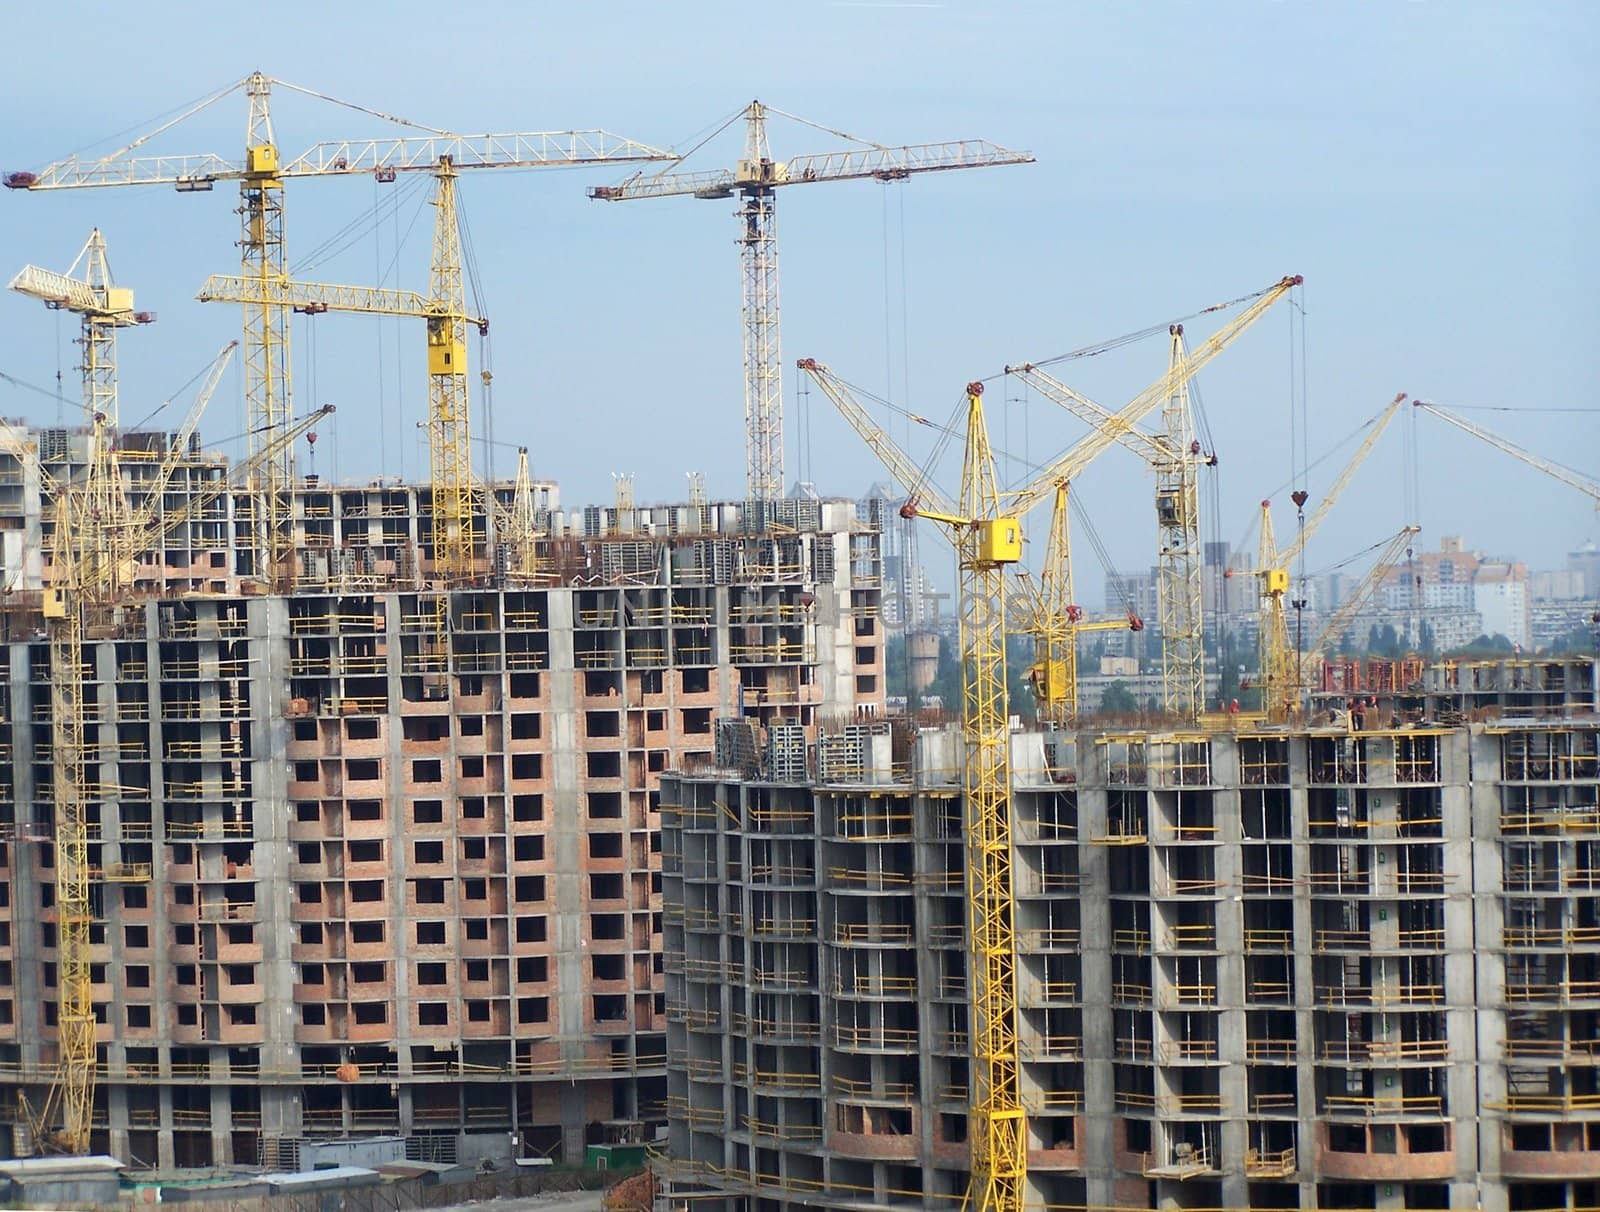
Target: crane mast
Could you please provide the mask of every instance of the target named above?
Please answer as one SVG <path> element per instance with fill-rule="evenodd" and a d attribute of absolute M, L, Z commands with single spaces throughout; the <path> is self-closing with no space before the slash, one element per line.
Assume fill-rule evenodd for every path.
<path fill-rule="evenodd" d="M 465 298 L 455 192 L 457 173 L 447 158 L 439 166 L 430 290 L 434 313 L 427 321 L 428 364 L 430 389 L 428 417 L 435 571 L 442 587 L 454 584 L 470 575 L 473 566 L 472 479 L 468 407 Z"/>
<path fill-rule="evenodd" d="M 1005 568 L 1021 559 L 1021 519 L 1002 514 L 997 480 L 982 407 L 983 384 L 969 386 L 960 516 L 918 513 L 948 527 L 955 541 L 961 577 L 960 634 L 963 677 L 964 781 L 967 804 L 967 901 L 973 995 L 971 1102 L 972 1175 L 966 1203 L 985 1212 L 1020 1212 L 1025 1197 L 1027 1127 L 1021 1096 L 1017 1035 L 1015 922 L 1005 650 Z"/>
<path fill-rule="evenodd" d="M 1049 532 L 1037 587 L 1021 570 L 1016 579 L 1026 588 L 1021 600 L 1026 614 L 1026 629 L 1034 638 L 1035 661 L 1028 675 L 1036 698 L 1037 716 L 1041 721 L 1059 725 L 1071 724 L 1078 715 L 1078 637 L 1085 632 L 1120 630 L 1142 630 L 1144 623 L 1131 613 L 1125 620 L 1085 622 L 1074 595 L 1070 547 L 1069 485 L 1064 480 L 1057 485 Z"/>
<path fill-rule="evenodd" d="M 1198 448 L 1193 436 L 1187 374 L 1182 370 L 1187 357 L 1181 323 L 1170 328 L 1169 376 L 1174 384 L 1162 411 L 1161 455 L 1155 462 L 1158 533 L 1158 598 L 1162 639 L 1164 711 L 1194 721 L 1205 706 L 1202 566 L 1196 467 Z"/>
<path fill-rule="evenodd" d="M 872 419 L 851 392 L 821 362 L 808 358 L 798 361 L 909 495 L 902 514 L 940 523 L 955 548 L 960 572 L 959 627 L 963 681 L 963 730 L 969 969 L 973 988 L 969 1103 L 971 1174 L 966 1204 L 991 1212 L 1021 1212 L 1026 1178 L 1026 1114 L 1021 1102 L 1017 1030 L 1017 1001 L 1005 644 L 1005 569 L 1021 560 L 1021 518 L 1003 509 L 984 417 L 981 382 L 967 385 L 966 445 L 959 503 L 944 502 L 914 463 Z"/>
<path fill-rule="evenodd" d="M 287 280 L 284 234 L 283 180 L 278 176 L 279 158 L 270 116 L 271 81 L 258 71 L 247 78 L 248 116 L 244 174 L 240 181 L 241 274 L 266 286 Z M 251 455 L 263 450 L 292 418 L 290 331 L 286 309 L 264 299 L 243 309 L 243 360 L 247 433 Z M 258 480 L 253 484 L 255 549 L 261 562 L 254 573 L 276 587 L 292 576 L 289 495 L 293 479 L 292 448 L 275 445 L 273 456 L 259 460 Z"/>
<path fill-rule="evenodd" d="M 758 499 L 781 499 L 785 488 L 778 274 L 774 189 L 770 181 L 779 168 L 771 159 L 766 132 L 765 107 L 753 101 L 747 112 L 746 157 L 740 166 L 742 204 L 739 211 L 744 324 L 743 355 L 745 382 L 746 455 L 748 495 Z"/>

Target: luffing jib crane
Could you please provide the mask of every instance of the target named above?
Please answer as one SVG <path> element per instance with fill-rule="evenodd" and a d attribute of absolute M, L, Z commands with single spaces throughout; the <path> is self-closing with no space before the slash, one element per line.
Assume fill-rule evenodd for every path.
<path fill-rule="evenodd" d="M 1118 414 L 1117 425 L 1107 425 L 1061 456 L 1019 492 L 1000 492 L 983 414 L 981 383 L 968 384 L 962 489 L 959 506 L 944 502 L 929 485 L 922 469 L 885 433 L 842 381 L 814 358 L 798 362 L 909 495 L 902 512 L 940 523 L 956 548 L 960 573 L 960 605 L 969 963 L 972 986 L 971 1075 L 969 1097 L 971 1175 L 966 1204 L 980 1212 L 1022 1212 L 1026 1193 L 1028 1128 L 1021 1098 L 1008 721 L 1005 656 L 1005 569 L 1021 561 L 1023 516 L 1072 477 L 1079 465 L 1114 441 L 1119 426 L 1133 424 L 1172 389 L 1176 377 L 1193 374 L 1302 280 L 1292 276 L 1265 291 L 1184 362 Z"/>
<path fill-rule="evenodd" d="M 354 175 L 392 182 L 400 170 L 436 171 L 446 161 L 458 169 L 470 167 L 566 165 L 672 159 L 671 154 L 600 130 L 493 134 L 463 136 L 380 114 L 376 116 L 428 132 L 422 137 L 320 142 L 298 157 L 282 158 L 273 130 L 269 101 L 274 85 L 324 100 L 336 100 L 256 71 L 243 80 L 223 88 L 109 156 L 85 162 L 73 156 L 34 172 L 12 172 L 0 179 L 8 188 L 32 191 L 166 183 L 185 193 L 210 191 L 218 181 L 238 180 L 241 193 L 241 277 L 256 283 L 256 300 L 243 304 L 246 423 L 253 451 L 272 442 L 276 458 L 260 461 L 255 540 L 257 575 L 278 583 L 292 581 L 289 500 L 293 471 L 289 445 L 272 440 L 292 419 L 289 309 L 275 300 L 275 292 L 290 280 L 284 238 L 284 183 L 290 179 Z M 225 97 L 242 90 L 249 101 L 244 158 L 235 162 L 216 155 L 133 156 L 141 146 Z M 430 418 L 430 437 L 452 445 L 443 455 L 457 466 L 467 435 L 450 421 Z M 446 498 L 459 499 L 447 486 Z"/>
<path fill-rule="evenodd" d="M 920 173 L 1033 162 L 1033 157 L 980 139 L 893 147 L 845 136 L 860 148 L 775 160 L 771 156 L 767 132 L 768 112 L 791 118 L 754 100 L 708 138 L 743 117 L 745 125 L 745 153 L 732 170 L 637 174 L 615 185 L 592 188 L 588 195 L 596 200 L 617 201 L 678 195 L 717 200 L 739 197 L 738 220 L 743 282 L 743 326 L 747 492 L 752 499 L 776 499 L 784 494 L 784 446 L 775 193 L 778 187 L 849 179 L 901 180 Z"/>
<path fill-rule="evenodd" d="M 1290 642 L 1284 600 L 1291 584 L 1290 566 L 1298 558 L 1377 443 L 1407 397 L 1402 392 L 1372 421 L 1365 437 L 1311 515 L 1301 525 L 1294 541 L 1284 550 L 1277 547 L 1270 514 L 1270 500 L 1262 500 L 1258 557 L 1258 681 L 1261 691 L 1261 708 L 1268 720 L 1279 724 L 1290 718 L 1299 708 L 1299 672 L 1295 649 Z M 1302 490 L 1291 495 L 1298 509 L 1303 509 L 1307 496 Z"/>
<path fill-rule="evenodd" d="M 1146 461 L 1155 472 L 1159 562 L 1158 593 L 1163 663 L 1163 707 L 1168 713 L 1193 720 L 1204 708 L 1204 633 L 1202 611 L 1202 554 L 1200 545 L 1197 468 L 1206 458 L 1194 440 L 1188 385 L 1190 375 L 1176 375 L 1171 393 L 1162 401 L 1162 431 L 1156 435 L 1116 422 L 1116 414 L 1037 367 L 1027 363 L 1005 369 L 1094 428 L 1110 424 L 1117 428 L 1116 440 Z M 1186 356 L 1182 324 L 1170 325 L 1169 371 L 1175 370 Z"/>

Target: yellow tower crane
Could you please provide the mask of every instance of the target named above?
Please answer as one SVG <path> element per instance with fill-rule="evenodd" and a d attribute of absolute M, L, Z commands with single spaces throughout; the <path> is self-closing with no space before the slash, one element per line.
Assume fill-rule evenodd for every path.
<path fill-rule="evenodd" d="M 1296 652 L 1290 642 L 1284 600 L 1290 586 L 1290 566 L 1298 558 L 1377 443 L 1407 397 L 1402 392 L 1369 423 L 1368 432 L 1310 517 L 1299 527 L 1295 540 L 1284 550 L 1277 547 L 1270 514 L 1270 500 L 1262 500 L 1257 570 L 1259 596 L 1258 619 L 1258 680 L 1261 690 L 1261 708 L 1269 722 L 1282 723 L 1299 711 L 1300 681 Z M 1298 509 L 1303 509 L 1307 496 L 1302 490 L 1291 495 Z"/>
<path fill-rule="evenodd" d="M 114 484 L 111 447 L 119 417 L 116 342 L 117 329 L 152 323 L 154 313 L 135 310 L 133 290 L 115 285 L 102 232 L 96 227 L 65 274 L 28 264 L 8 283 L 11 290 L 43 302 L 48 308 L 68 311 L 80 316 L 80 334 L 83 420 L 89 438 L 87 489 L 90 506 L 102 521 L 101 538 L 113 546 L 124 521 L 124 500 Z M 109 548 L 101 558 L 112 559 Z"/>
<path fill-rule="evenodd" d="M 1600 480 L 1576 471 L 1552 460 L 1536 454 L 1475 423 L 1433 403 L 1415 400 L 1413 406 L 1438 418 L 1586 495 L 1600 510 Z"/>
<path fill-rule="evenodd" d="M 34 172 L 12 172 L 0 179 L 7 188 L 34 191 L 97 187 L 168 184 L 185 193 L 210 191 L 218 181 L 238 180 L 241 193 L 241 278 L 256 284 L 255 301 L 244 304 L 244 353 L 247 426 L 253 451 L 272 442 L 275 459 L 259 461 L 255 544 L 256 574 L 280 585 L 292 581 L 289 499 L 293 476 L 290 446 L 272 440 L 293 418 L 288 309 L 275 298 L 289 277 L 284 231 L 284 183 L 304 177 L 367 176 L 390 182 L 398 170 L 436 170 L 446 159 L 457 168 L 517 163 L 524 167 L 672 159 L 672 154 L 597 130 L 463 136 L 409 122 L 256 72 L 214 93 L 106 157 L 85 161 L 73 156 Z M 355 109 L 365 114 L 428 132 L 426 137 L 323 142 L 291 160 L 281 157 L 273 129 L 269 100 L 274 86 Z M 249 103 L 244 158 L 233 162 L 215 155 L 133 156 L 131 152 L 226 97 L 243 90 Z M 430 418 L 430 436 L 451 448 L 435 452 L 435 458 L 459 459 L 458 437 L 452 420 Z M 451 548 L 446 559 L 459 557 L 459 549 Z"/>
<path fill-rule="evenodd" d="M 1176 374 L 1174 388 L 1162 403 L 1162 432 L 1153 435 L 1132 427 L 1119 427 L 1116 440 L 1146 461 L 1155 472 L 1158 533 L 1158 595 L 1163 663 L 1163 708 L 1170 713 L 1193 721 L 1203 709 L 1205 700 L 1202 562 L 1199 527 L 1197 467 L 1205 458 L 1194 438 L 1188 386 L 1190 375 Z M 1114 413 L 1032 364 L 1026 363 L 1005 369 L 1094 428 L 1116 422 Z M 1181 323 L 1170 326 L 1169 371 L 1176 371 L 1187 356 Z"/>
<path fill-rule="evenodd" d="M 400 171 L 429 171 L 436 177 L 435 219 L 428 295 L 394 289 L 298 282 L 285 276 L 270 281 L 248 276 L 211 276 L 197 295 L 204 302 L 220 301 L 314 314 L 328 311 L 417 317 L 427 322 L 428 423 L 435 579 L 441 588 L 460 583 L 474 573 L 474 482 L 470 442 L 467 328 L 486 332 L 488 321 L 466 311 L 459 216 L 456 193 L 458 174 L 463 169 L 553 167 L 666 157 L 641 145 L 620 142 L 600 132 L 567 131 L 472 137 L 393 138 L 376 142 L 319 144 L 283 169 L 287 175 L 334 165 L 343 173 L 355 166 L 389 180 Z"/>
<path fill-rule="evenodd" d="M 1064 480 L 1057 484 L 1050 528 L 1037 584 L 1025 570 L 1019 570 L 1016 577 L 1023 590 L 1020 605 L 1024 621 L 1019 629 L 1033 636 L 1035 658 L 1028 677 L 1036 698 L 1039 720 L 1064 726 L 1076 720 L 1078 711 L 1078 636 L 1083 633 L 1118 630 L 1143 631 L 1144 623 L 1130 607 L 1126 620 L 1086 621 L 1074 595 L 1070 547 L 1069 484 Z"/>
<path fill-rule="evenodd" d="M 618 184 L 590 189 L 591 199 L 617 201 L 680 195 L 721 201 L 739 195 L 738 221 L 743 283 L 743 330 L 747 491 L 752 499 L 776 499 L 784 494 L 784 444 L 775 194 L 778 187 L 850 179 L 902 180 L 918 173 L 1028 163 L 1035 158 L 979 139 L 892 147 L 833 132 L 861 147 L 779 161 L 771 157 L 767 132 L 768 113 L 815 125 L 753 101 L 711 133 L 701 145 L 742 118 L 745 125 L 745 150 L 733 169 L 674 173 L 637 174 Z"/>
<path fill-rule="evenodd" d="M 84 1153 L 89 1148 L 97 1055 L 90 944 L 92 864 L 89 843 L 90 816 L 101 815 L 117 793 L 88 777 L 91 766 L 98 763 L 98 745 L 88 744 L 83 686 L 90 679 L 84 667 L 83 642 L 87 612 L 104 613 L 129 577 L 128 565 L 225 494 L 242 489 L 259 470 L 259 463 L 277 456 L 279 443 L 292 443 L 332 410 L 330 406 L 301 419 L 232 468 L 228 476 L 207 482 L 178 509 L 163 511 L 163 496 L 176 464 L 187 456 L 187 441 L 237 344 L 228 346 L 212 365 L 179 438 L 167 451 L 143 500 L 120 512 L 128 521 L 120 541 L 105 535 L 105 517 L 95 506 L 94 465 L 87 484 L 55 480 L 40 466 L 41 482 L 53 496 L 53 531 L 49 538 L 50 576 L 43 603 L 51 670 L 51 793 L 55 858 L 55 898 L 59 993 L 57 1078 L 39 1108 L 25 1108 L 37 1152 Z M 111 439 L 105 418 L 95 417 L 91 448 L 108 450 Z M 113 458 L 97 464 L 115 478 L 109 491 L 127 499 Z"/>
<path fill-rule="evenodd" d="M 152 312 L 135 310 L 133 290 L 115 285 L 103 235 L 96 227 L 65 274 L 27 265 L 9 282 L 9 289 L 39 300 L 52 309 L 69 311 L 81 317 L 84 422 L 91 425 L 95 416 L 103 416 L 114 429 L 118 423 L 116 336 L 117 329 L 150 323 L 156 318 Z"/>
<path fill-rule="evenodd" d="M 813 358 L 798 362 L 909 495 L 902 512 L 941 523 L 956 548 L 961 576 L 959 597 L 965 763 L 968 944 L 972 985 L 972 1073 L 969 1096 L 971 1175 L 966 1204 L 980 1212 L 1022 1212 L 1026 1191 L 1027 1123 L 1020 1092 L 1010 772 L 1005 657 L 1005 569 L 1021 560 L 1023 518 L 1114 440 L 1121 427 L 1134 424 L 1172 389 L 1174 376 L 1193 374 L 1302 280 L 1292 276 L 1264 291 L 1187 360 L 1124 408 L 1111 423 L 1061 455 L 1020 492 L 1000 492 L 983 414 L 981 383 L 967 386 L 965 456 L 959 505 L 945 502 L 930 489 L 923 471 L 887 435 L 839 378 Z"/>

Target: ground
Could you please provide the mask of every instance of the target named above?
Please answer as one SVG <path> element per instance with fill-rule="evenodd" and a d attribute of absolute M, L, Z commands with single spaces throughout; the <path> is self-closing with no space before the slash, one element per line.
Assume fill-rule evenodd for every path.
<path fill-rule="evenodd" d="M 434 1212 L 599 1212 L 603 1193 L 599 1191 L 568 1191 L 521 1197 L 497 1199 L 451 1205 Z"/>

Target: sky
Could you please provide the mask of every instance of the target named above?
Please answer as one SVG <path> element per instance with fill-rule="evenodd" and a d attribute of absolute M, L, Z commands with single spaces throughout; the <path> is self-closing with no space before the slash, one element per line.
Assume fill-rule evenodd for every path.
<path fill-rule="evenodd" d="M 1016 487 L 1086 431 L 1054 405 L 1004 380 L 1002 369 L 1152 328 L 1158 336 L 1052 370 L 1103 404 L 1120 407 L 1166 370 L 1165 323 L 1301 273 L 1306 283 L 1196 377 L 1216 469 L 1204 483 L 1209 535 L 1253 547 L 1259 501 L 1273 498 L 1279 537 L 1294 530 L 1290 488 L 1325 489 L 1366 423 L 1399 391 L 1442 404 L 1589 475 L 1600 474 L 1599 244 L 1600 8 L 1584 3 L 1221 4 L 806 0 L 778 4 L 477 2 L 441 25 L 436 5 L 278 2 L 265 17 L 214 4 L 32 5 L 6 15 L 12 54 L 0 76 L 0 170 L 36 169 L 67 154 L 105 155 L 251 70 L 415 122 L 462 132 L 599 128 L 684 151 L 754 98 L 830 129 L 891 145 L 980 137 L 1034 154 L 1034 165 L 782 190 L 777 197 L 789 477 L 852 497 L 883 473 L 818 391 L 798 392 L 794 359 L 810 355 L 893 407 L 873 408 L 920 464 L 932 455 L 939 425 L 958 417 L 965 382 L 982 378 L 1003 479 Z M 469 173 L 459 185 L 495 374 L 492 414 L 475 405 L 476 469 L 509 477 L 519 445 L 571 505 L 612 499 L 614 473 L 633 474 L 640 504 L 685 499 L 688 472 L 704 471 L 713 498 L 743 495 L 743 408 L 735 202 L 675 198 L 606 205 L 584 195 L 629 169 Z M 105 232 L 115 274 L 159 320 L 121 337 L 122 420 L 175 428 L 204 366 L 240 329 L 235 309 L 193 299 L 207 274 L 237 272 L 237 190 L 227 183 L 204 195 L 158 187 L 0 194 L 0 276 L 31 262 L 64 271 L 95 224 Z M 1341 567 L 1412 520 L 1430 549 L 1447 533 L 1545 569 L 1600 532 L 1600 519 L 1584 496 L 1409 408 L 1384 437 L 1310 547 L 1309 572 Z M 295 408 L 338 407 L 315 450 L 315 471 L 344 481 L 426 474 L 424 337 L 413 321 L 331 315 L 293 320 Z M 427 288 L 431 217 L 425 173 L 386 186 L 363 178 L 291 182 L 285 208 L 291 273 L 310 280 Z M 0 375 L 1 414 L 43 424 L 74 415 L 75 322 L 16 294 L 0 295 Z M 1075 501 L 1119 568 L 1154 563 L 1152 477 L 1131 451 L 1109 450 L 1074 483 Z M 286 155 L 319 141 L 395 132 L 371 116 L 277 89 L 274 133 Z M 146 144 L 141 152 L 241 154 L 247 111 L 236 93 Z M 243 390 L 235 364 L 201 427 L 209 444 L 238 452 Z M 818 129 L 774 117 L 769 134 L 775 159 L 845 146 Z M 686 169 L 730 167 L 742 148 L 737 125 L 687 160 Z M 950 442 L 929 473 L 948 495 L 958 488 L 960 450 Z M 1092 600 L 1102 577 L 1079 525 L 1078 583 Z M 1192 345 L 1219 323 L 1212 316 L 1187 325 Z M 1029 522 L 1042 548 L 1046 509 Z"/>

